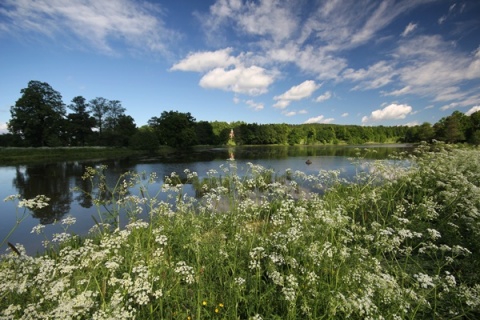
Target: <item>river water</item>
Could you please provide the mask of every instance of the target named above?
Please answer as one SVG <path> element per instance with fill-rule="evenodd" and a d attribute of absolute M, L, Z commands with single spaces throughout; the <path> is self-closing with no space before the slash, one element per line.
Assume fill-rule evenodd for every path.
<path fill-rule="evenodd" d="M 42 240 L 50 239 L 54 233 L 62 233 L 64 226 L 58 222 L 68 216 L 76 217 L 76 223 L 67 230 L 80 235 L 85 234 L 94 224 L 93 217 L 98 216 L 97 208 L 93 204 L 90 198 L 76 188 L 93 193 L 89 181 L 81 178 L 87 167 L 96 167 L 106 165 L 105 175 L 109 185 L 114 185 L 122 173 L 129 172 L 145 173 L 147 177 L 152 173 L 156 173 L 158 180 L 149 187 L 159 189 L 163 183 L 163 177 L 168 176 L 173 172 L 181 174 L 186 169 L 197 173 L 200 178 L 205 177 L 210 169 L 221 173 L 221 168 L 235 164 L 239 176 L 247 171 L 250 163 L 274 170 L 277 174 L 283 174 L 288 169 L 294 171 L 298 170 L 308 174 L 315 174 L 322 170 L 339 170 L 344 178 L 351 178 L 355 173 L 356 168 L 351 159 L 360 153 L 368 161 L 386 159 L 390 154 L 413 150 L 409 145 L 373 145 L 369 146 L 301 146 L 289 147 L 285 146 L 218 148 L 208 148 L 174 154 L 164 158 L 120 159 L 111 159 L 84 161 L 77 161 L 11 166 L 0 166 L 0 200 L 4 199 L 11 195 L 20 195 L 20 199 L 30 199 L 42 194 L 50 198 L 49 206 L 40 210 L 31 211 L 16 207 L 17 202 L 7 201 L 0 201 L 0 242 L 4 239 L 15 226 L 18 219 L 23 216 L 25 218 L 8 238 L 8 242 L 15 244 L 22 244 L 31 255 L 42 251 Z M 32 228 L 40 224 L 44 226 L 44 235 L 32 234 Z M 0 254 L 9 250 L 6 243 L 0 249 Z M 187 192 L 193 193 L 193 188 L 187 186 Z"/>

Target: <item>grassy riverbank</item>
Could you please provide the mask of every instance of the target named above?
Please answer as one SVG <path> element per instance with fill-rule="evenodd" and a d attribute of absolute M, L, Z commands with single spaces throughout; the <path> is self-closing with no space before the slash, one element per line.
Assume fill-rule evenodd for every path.
<path fill-rule="evenodd" d="M 414 154 L 411 167 L 400 161 L 380 161 L 369 167 L 359 159 L 357 181 L 348 183 L 339 179 L 336 172 L 321 172 L 317 175 L 289 172 L 279 175 L 270 170 L 251 164 L 249 174 L 243 178 L 236 175 L 235 161 L 208 172 L 208 179 L 198 181 L 196 173 L 187 170 L 179 176 L 173 174 L 160 190 L 153 191 L 150 184 L 158 178 L 126 173 L 115 187 L 105 185 L 100 168 L 90 169 L 83 178 L 99 187 L 94 197 L 99 209 L 98 226 L 92 229 L 87 239 L 68 234 L 68 227 L 75 219 L 63 219 L 65 232 L 46 242 L 47 254 L 37 257 L 25 256 L 21 244 L 15 244 L 21 255 L 12 251 L 2 256 L 0 262 L 0 318 L 123 319 L 378 319 L 452 319 L 459 318 L 474 319 L 480 317 L 480 227 L 480 150 L 439 147 L 435 152 L 425 149 Z M 203 199 L 190 198 L 181 193 L 183 179 L 192 180 L 203 189 Z M 117 213 L 126 209 L 131 219 L 126 228 L 115 228 Z M 306 184 L 327 190 L 323 195 L 307 192 Z M 168 193 L 172 201 L 164 202 L 156 200 L 156 192 Z M 128 194 L 128 187 L 141 184 L 140 196 Z M 149 213 L 149 222 L 136 219 L 139 212 Z M 39 203 L 20 201 L 19 206 L 33 207 Z M 33 231 L 42 234 L 42 226 L 37 226 Z M 113 225 L 105 225 L 110 217 Z M 61 242 L 62 250 L 54 249 Z"/>
<path fill-rule="evenodd" d="M 26 164 L 47 162 L 60 161 L 96 159 L 115 158 L 120 158 L 132 156 L 141 156 L 147 153 L 143 151 L 127 148 L 101 147 L 64 147 L 50 148 L 46 147 L 44 148 L 0 148 L 0 165 L 9 165 Z M 164 154 L 172 151 L 171 148 L 163 147 L 156 152 L 159 154 Z"/>

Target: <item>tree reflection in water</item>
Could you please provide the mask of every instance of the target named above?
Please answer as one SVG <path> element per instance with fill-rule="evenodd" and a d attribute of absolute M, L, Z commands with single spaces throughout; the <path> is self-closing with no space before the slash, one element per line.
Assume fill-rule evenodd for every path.
<path fill-rule="evenodd" d="M 31 210 L 32 217 L 38 219 L 40 224 L 50 224 L 62 219 L 64 215 L 70 212 L 72 201 L 76 201 L 82 208 L 89 208 L 93 206 L 93 202 L 91 197 L 92 191 L 92 183 L 81 178 L 88 166 L 96 166 L 95 162 L 62 162 L 58 163 L 53 163 L 23 166 L 16 166 L 15 176 L 12 182 L 14 186 L 23 199 L 29 199 L 41 194 L 45 195 L 50 198 L 49 206 L 39 209 Z M 125 170 L 125 164 L 112 160 L 107 162 L 109 167 L 115 168 L 117 165 L 120 170 Z M 107 176 L 108 183 L 114 182 L 117 177 L 113 176 Z M 85 192 L 73 191 L 76 188 Z"/>

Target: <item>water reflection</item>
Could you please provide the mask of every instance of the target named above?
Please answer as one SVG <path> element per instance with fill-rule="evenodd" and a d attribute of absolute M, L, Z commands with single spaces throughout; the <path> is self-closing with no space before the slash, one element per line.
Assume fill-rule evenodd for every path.
<path fill-rule="evenodd" d="M 314 174 L 321 170 L 342 170 L 346 174 L 353 174 L 353 169 L 349 167 L 350 162 L 347 158 L 356 156 L 359 150 L 354 147 L 321 147 L 303 146 L 297 147 L 280 146 L 276 147 L 248 147 L 199 149 L 181 152 L 164 157 L 139 159 L 125 159 L 73 162 L 65 162 L 9 167 L 0 167 L 0 196 L 6 197 L 12 194 L 20 194 L 21 198 L 29 199 L 41 194 L 50 198 L 49 206 L 31 212 L 32 219 L 19 228 L 13 238 L 12 242 L 28 238 L 32 226 L 39 223 L 49 225 L 64 218 L 68 213 L 77 217 L 77 223 L 83 226 L 84 230 L 76 230 L 77 233 L 85 233 L 93 223 L 92 218 L 94 207 L 91 195 L 98 195 L 98 190 L 89 180 L 82 179 L 87 167 L 98 167 L 106 164 L 105 176 L 106 182 L 110 187 L 116 184 L 120 175 L 128 171 L 150 173 L 155 172 L 160 180 L 174 172 L 182 176 L 184 168 L 197 172 L 200 178 L 211 169 L 217 169 L 231 161 L 239 167 L 238 175 L 242 174 L 241 167 L 247 167 L 246 162 L 252 162 L 279 172 L 286 169 L 299 170 L 309 174 Z M 359 151 L 365 158 L 382 159 L 395 151 L 412 150 L 408 146 L 398 147 L 372 146 Z M 0 211 L 8 213 L 1 216 L 0 241 L 15 223 L 15 216 L 5 203 L 0 203 Z M 164 181 L 159 181 L 154 187 L 159 189 Z M 84 192 L 75 191 L 76 187 Z M 310 159 L 310 165 L 305 164 Z M 5 248 L 0 248 L 0 254 Z M 12 184 L 4 183 L 9 180 Z"/>
<path fill-rule="evenodd" d="M 106 165 L 108 169 L 105 173 L 106 183 L 111 186 L 115 185 L 120 175 L 128 171 L 138 171 L 138 164 L 144 162 L 148 163 L 168 160 L 166 164 L 152 165 L 149 172 L 156 171 L 159 177 L 167 176 L 174 172 L 180 173 L 178 164 L 185 164 L 182 170 L 188 167 L 195 172 L 195 162 L 204 161 L 241 159 L 246 160 L 258 160 L 261 164 L 261 159 L 281 159 L 295 157 L 306 157 L 308 166 L 312 164 L 312 159 L 319 156 L 340 157 L 354 157 L 360 154 L 373 159 L 380 159 L 385 158 L 392 153 L 392 149 L 384 146 L 374 146 L 361 150 L 357 148 L 348 146 L 342 147 L 329 146 L 325 147 L 303 146 L 276 146 L 274 147 L 263 147 L 223 148 L 198 150 L 185 153 L 178 153 L 162 159 L 128 159 L 106 160 L 99 162 L 88 161 L 84 162 L 66 162 L 16 167 L 13 184 L 22 198 L 30 199 L 40 194 L 44 194 L 51 199 L 49 206 L 32 212 L 32 217 L 38 219 L 43 224 L 50 224 L 61 219 L 66 214 L 70 212 L 72 201 L 76 201 L 82 208 L 89 208 L 93 206 L 91 195 L 94 191 L 89 180 L 81 179 L 87 167 L 94 167 L 100 164 Z M 75 187 L 85 192 L 72 192 Z M 395 150 L 400 149 L 396 145 Z M 169 162 L 175 164 L 169 166 Z"/>
<path fill-rule="evenodd" d="M 32 213 L 33 217 L 39 219 L 41 224 L 49 224 L 61 218 L 65 213 L 69 212 L 72 200 L 72 196 L 70 192 L 66 192 L 69 188 L 69 182 L 67 178 L 68 172 L 67 166 L 64 162 L 57 164 L 43 165 L 37 166 L 17 167 L 15 177 L 13 180 L 13 184 L 17 189 L 22 198 L 28 199 L 33 198 L 37 195 L 44 194 L 51 199 L 51 204 L 41 209 L 35 209 Z"/>

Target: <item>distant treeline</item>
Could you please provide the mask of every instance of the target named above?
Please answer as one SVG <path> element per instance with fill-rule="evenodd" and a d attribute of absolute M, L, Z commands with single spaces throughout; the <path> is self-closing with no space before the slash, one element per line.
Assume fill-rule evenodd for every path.
<path fill-rule="evenodd" d="M 27 88 L 21 90 L 21 96 L 10 110 L 11 118 L 7 125 L 9 133 L 0 135 L 0 147 L 36 147 L 85 146 L 105 146 L 128 147 L 141 150 L 155 151 L 159 146 L 164 145 L 176 148 L 182 148 L 197 145 L 265 145 L 270 144 L 289 145 L 344 144 L 415 142 L 436 140 L 452 143 L 465 142 L 478 145 L 480 141 L 480 111 L 468 116 L 458 111 L 454 112 L 433 125 L 426 123 L 416 126 L 371 126 L 320 124 L 263 124 L 239 122 L 198 121 L 189 113 L 183 113 L 176 111 L 163 111 L 159 117 L 153 116 L 145 126 L 137 127 L 133 118 L 125 113 L 120 101 L 98 97 L 88 101 L 82 96 L 74 97 L 69 105 L 65 105 L 60 94 L 47 83 L 36 81 L 30 81 Z M 67 114 L 66 107 L 72 111 Z"/>

